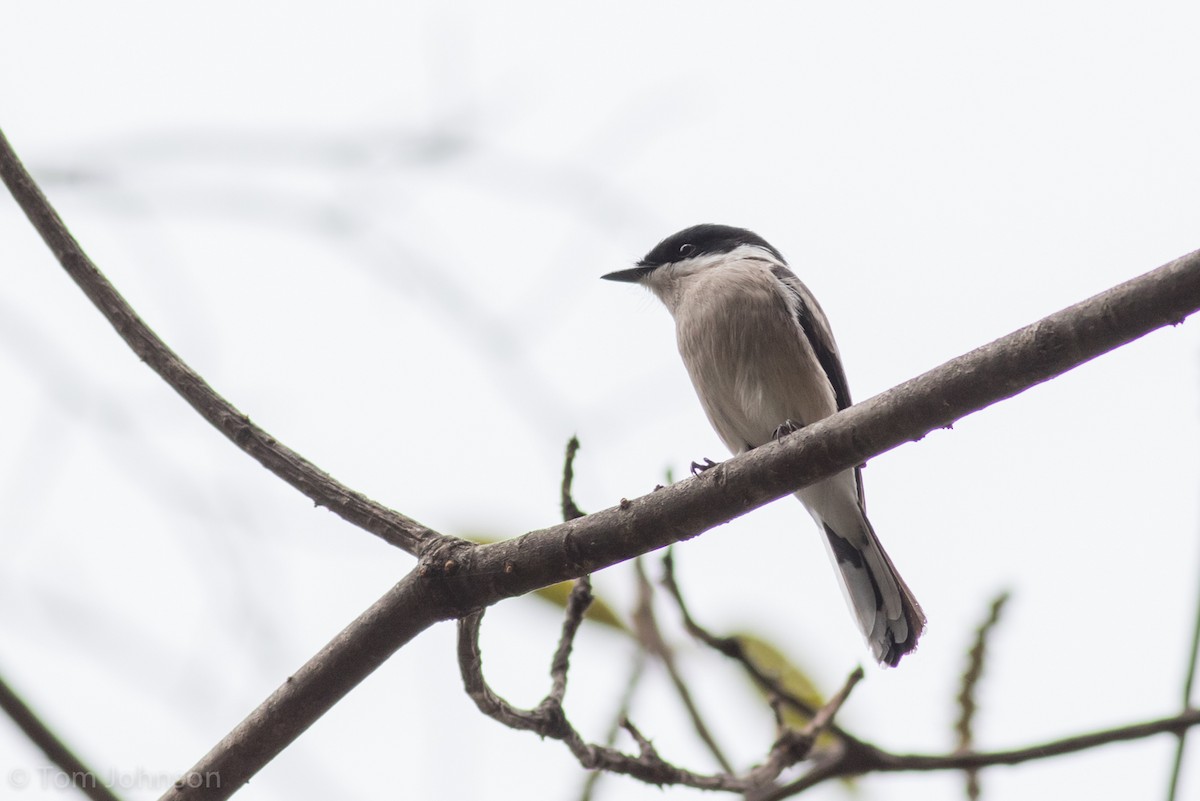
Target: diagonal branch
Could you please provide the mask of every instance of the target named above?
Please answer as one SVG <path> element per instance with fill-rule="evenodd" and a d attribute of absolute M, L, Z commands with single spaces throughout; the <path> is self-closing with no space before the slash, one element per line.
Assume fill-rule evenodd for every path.
<path fill-rule="evenodd" d="M 62 776 L 83 795 L 92 801 L 120 801 L 119 797 L 88 768 L 83 762 L 0 677 L 0 707 L 20 730 L 33 742 L 60 771 Z M 10 773 L 10 787 L 22 786 L 13 782 L 16 773 Z"/>
<path fill-rule="evenodd" d="M 247 454 L 316 503 L 410 553 L 417 554 L 423 541 L 437 535 L 412 519 L 393 511 L 342 484 L 268 434 L 214 390 L 157 336 L 105 277 L 78 244 L 18 158 L 0 130 L 0 176 L 61 265 L 135 353 L 204 418 Z"/>
<path fill-rule="evenodd" d="M 814 719 L 819 711 L 816 706 L 790 692 L 778 677 L 763 670 L 750 656 L 739 636 L 716 636 L 694 620 L 675 577 L 673 552 L 669 548 L 662 560 L 663 568 L 662 584 L 678 607 L 685 630 L 708 647 L 741 665 L 751 680 L 765 693 L 810 719 Z M 865 748 L 870 747 L 831 723 L 825 727 L 849 748 Z"/>

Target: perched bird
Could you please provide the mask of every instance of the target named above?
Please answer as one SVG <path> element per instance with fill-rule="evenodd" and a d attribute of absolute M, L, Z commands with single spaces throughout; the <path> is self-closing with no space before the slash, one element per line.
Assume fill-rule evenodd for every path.
<path fill-rule="evenodd" d="M 640 283 L 660 298 L 674 318 L 679 350 L 701 403 L 714 429 L 733 454 L 743 453 L 852 405 L 847 381 L 826 316 L 805 285 L 791 272 L 781 253 L 754 232 L 730 226 L 704 224 L 687 228 L 663 240 L 632 268 L 603 275 L 607 280 Z M 877 661 L 892 666 L 915 648 L 926 623 L 923 612 L 881 545 L 865 513 L 861 470 L 855 467 L 795 493 L 822 530 L 855 617 Z"/>

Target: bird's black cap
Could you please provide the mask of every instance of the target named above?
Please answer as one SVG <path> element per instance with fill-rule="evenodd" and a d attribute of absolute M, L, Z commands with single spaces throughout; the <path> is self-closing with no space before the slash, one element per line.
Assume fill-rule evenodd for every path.
<path fill-rule="evenodd" d="M 636 267 L 607 274 L 601 278 L 614 281 L 636 282 L 663 265 L 704 255 L 728 253 L 740 246 L 749 245 L 764 248 L 783 263 L 783 256 L 760 236 L 746 229 L 716 224 L 701 224 L 687 228 L 672 235 L 663 240 L 638 262 Z"/>
<path fill-rule="evenodd" d="M 715 224 L 700 224 L 685 229 L 666 238 L 652 249 L 638 264 L 643 267 L 654 267 L 703 255 L 728 253 L 740 246 L 749 245 L 765 249 L 782 262 L 783 256 L 759 235 L 747 229 Z"/>

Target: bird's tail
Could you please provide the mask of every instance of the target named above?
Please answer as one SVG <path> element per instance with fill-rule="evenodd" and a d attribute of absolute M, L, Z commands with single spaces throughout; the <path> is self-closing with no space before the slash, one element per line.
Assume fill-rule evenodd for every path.
<path fill-rule="evenodd" d="M 845 536 L 834 530 L 829 523 L 819 519 L 851 607 L 859 626 L 876 658 L 882 664 L 896 666 L 902 656 L 914 650 L 925 626 L 926 618 L 913 594 L 896 570 L 864 514 L 859 514 L 859 528 Z"/>

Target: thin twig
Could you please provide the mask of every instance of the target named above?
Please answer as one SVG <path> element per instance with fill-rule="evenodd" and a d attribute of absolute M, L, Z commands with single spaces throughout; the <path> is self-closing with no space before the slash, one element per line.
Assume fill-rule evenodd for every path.
<path fill-rule="evenodd" d="M 775 789 L 774 783 L 783 770 L 799 762 L 808 756 L 816 742 L 817 737 L 832 725 L 833 719 L 847 699 L 851 691 L 864 676 L 862 668 L 858 667 L 849 676 L 843 686 L 813 717 L 803 730 L 797 731 L 789 727 L 783 727 L 779 737 L 764 763 L 748 773 L 745 778 L 752 789 L 748 795 L 758 799 L 765 792 Z"/>
<path fill-rule="evenodd" d="M 650 740 L 643 735 L 629 719 L 625 716 L 620 722 L 621 727 L 628 733 L 638 746 L 640 755 L 646 759 L 661 760 L 656 750 Z"/>
<path fill-rule="evenodd" d="M 1002 592 L 992 602 L 987 619 L 978 627 L 973 644 L 968 654 L 968 665 L 962 676 L 957 700 L 961 714 L 954 727 L 958 738 L 956 751 L 960 753 L 969 752 L 973 745 L 973 727 L 974 715 L 977 710 L 976 691 L 984 669 L 989 635 L 999 621 L 1002 611 L 1010 596 L 1008 592 Z M 979 798 L 980 789 L 977 771 L 968 769 L 966 773 L 966 794 L 968 799 L 975 801 Z"/>
<path fill-rule="evenodd" d="M 1200 724 L 1200 710 L 1189 710 L 1178 715 L 1065 738 L 1040 744 L 1005 751 L 979 752 L 942 756 L 913 754 L 890 755 L 875 769 L 889 771 L 935 770 L 979 768 L 1001 765 L 1012 765 L 1076 752 L 1112 743 L 1140 739 L 1162 733 L 1177 733 Z"/>
<path fill-rule="evenodd" d="M 707 725 L 681 673 L 673 650 L 667 643 L 656 620 L 651 602 L 652 586 L 646 577 L 642 561 L 638 559 L 635 564 L 639 602 L 636 606 L 633 620 L 639 643 L 650 653 L 660 659 L 686 710 L 695 731 L 719 765 L 727 773 L 733 773 L 734 769 Z"/>
<path fill-rule="evenodd" d="M 587 743 L 569 722 L 554 689 L 535 709 L 523 710 L 511 705 L 492 690 L 483 676 L 479 634 L 483 611 L 464 616 L 459 622 L 458 655 L 465 689 L 481 711 L 511 728 L 527 730 L 564 742 L 584 768 L 629 775 L 648 783 L 663 785 L 677 784 L 702 789 L 748 793 L 768 783 L 784 769 L 805 758 L 818 734 L 826 728 L 856 682 L 863 677 L 860 669 L 852 674 L 845 687 L 815 717 L 803 732 L 785 731 L 762 766 L 740 777 L 727 773 L 711 775 L 698 774 L 667 763 L 657 752 L 653 745 L 626 716 L 619 722 L 638 746 L 639 755 L 634 757 L 610 747 Z M 565 648 L 560 642 L 559 652 Z"/>
<path fill-rule="evenodd" d="M 641 647 L 634 649 L 631 669 L 613 721 L 605 735 L 604 746 L 611 748 L 615 745 L 617 736 L 628 718 L 636 691 L 640 684 L 647 661 L 647 654 Z M 580 795 L 580 801 L 592 801 L 597 783 L 604 773 L 600 771 L 588 771 Z"/>
<path fill-rule="evenodd" d="M 1200 592 L 1197 592 L 1197 604 L 1194 617 L 1190 652 L 1182 694 L 1182 705 L 1184 710 L 1191 709 L 1191 701 L 1197 670 L 1197 661 L 1200 656 Z M 1185 753 L 1187 731 L 1183 730 L 1179 733 L 1172 765 L 1168 789 L 1167 801 L 1176 801 Z M 1200 589 L 1200 581 L 1197 581 L 1197 588 Z"/>
<path fill-rule="evenodd" d="M 738 637 L 726 637 L 714 635 L 694 620 L 675 577 L 673 550 L 668 547 L 661 562 L 664 570 L 661 582 L 675 602 L 686 630 L 694 637 L 709 647 L 741 664 L 754 681 L 765 691 L 782 699 L 802 714 L 811 719 L 818 711 L 816 707 L 793 695 L 773 676 L 762 671 L 746 652 Z"/>
<path fill-rule="evenodd" d="M 573 468 L 573 462 L 580 445 L 578 438 L 573 435 L 568 442 L 564 462 L 561 496 L 561 503 L 564 522 L 583 517 L 585 513 L 575 504 L 572 495 L 572 487 L 574 475 Z"/>
<path fill-rule="evenodd" d="M 544 703 L 532 710 L 520 710 L 507 703 L 492 690 L 484 678 L 482 671 L 482 656 L 479 644 L 479 633 L 484 611 L 480 610 L 459 620 L 458 658 L 466 692 L 482 712 L 512 728 L 530 730 L 561 739 L 563 721 L 552 720 L 548 714 L 549 705 Z"/>
<path fill-rule="evenodd" d="M 845 750 L 826 760 L 808 774 L 765 797 L 762 801 L 774 801 L 792 796 L 826 780 L 879 772 L 917 772 L 978 769 L 1002 765 L 1010 766 L 1087 750 L 1114 743 L 1140 739 L 1166 733 L 1176 734 L 1200 724 L 1200 710 L 1189 710 L 1180 715 L 1088 733 L 1006 751 L 959 753 L 943 755 L 911 754 L 896 754 L 871 746 L 864 750 Z"/>
<path fill-rule="evenodd" d="M 120 801 L 119 797 L 106 785 L 99 780 L 96 775 L 41 719 L 14 691 L 9 685 L 0 678 L 0 707 L 9 717 L 17 727 L 67 777 L 72 785 L 93 801 Z M 17 772 L 10 770 L 9 779 L 11 784 Z"/>
<path fill-rule="evenodd" d="M 552 688 L 549 696 L 556 704 L 561 704 L 565 696 L 570 656 L 578 630 L 587 609 L 593 601 L 590 577 L 586 575 L 578 579 L 568 598 L 560 641 L 553 658 L 551 668 Z"/>
<path fill-rule="evenodd" d="M 640 756 L 634 757 L 611 747 L 588 744 L 569 722 L 561 706 L 550 695 L 533 710 L 524 710 L 514 707 L 494 692 L 488 685 L 482 674 L 482 658 L 479 646 L 479 628 L 483 612 L 478 612 L 459 620 L 459 663 L 466 690 L 481 711 L 511 728 L 530 730 L 541 736 L 559 740 L 566 744 L 583 768 L 630 775 L 648 783 L 659 785 L 679 784 L 700 789 L 741 791 L 744 785 L 735 777 L 724 775 L 701 775 L 676 767 L 664 761 L 651 749 L 644 748 L 647 742 L 625 718 L 620 723 L 643 747 Z"/>
<path fill-rule="evenodd" d="M 675 578 L 673 551 L 668 548 L 662 560 L 664 570 L 662 583 L 677 605 L 686 630 L 706 645 L 740 664 L 754 683 L 770 696 L 779 699 L 810 720 L 818 714 L 819 709 L 790 691 L 776 676 L 766 672 L 752 659 L 738 637 L 725 637 L 714 635 L 695 621 L 690 612 Z M 869 748 L 869 746 L 835 725 L 830 725 L 829 731 L 841 739 L 851 748 Z"/>

